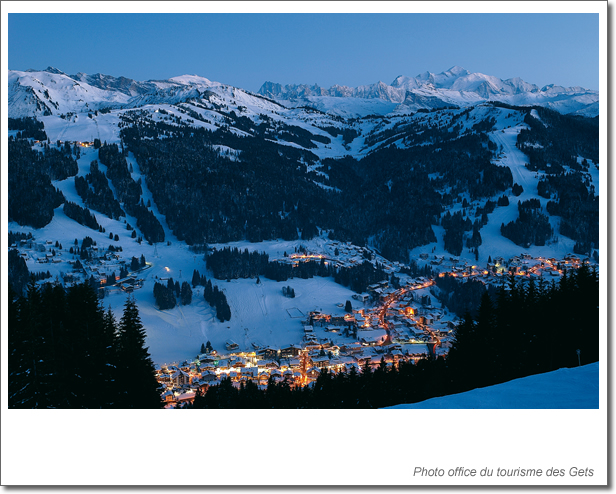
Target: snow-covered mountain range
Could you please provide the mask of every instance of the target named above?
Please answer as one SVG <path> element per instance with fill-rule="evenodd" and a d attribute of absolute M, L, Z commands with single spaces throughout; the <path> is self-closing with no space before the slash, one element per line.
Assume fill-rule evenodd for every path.
<path fill-rule="evenodd" d="M 472 106 L 488 101 L 498 101 L 517 106 L 544 106 L 564 114 L 576 114 L 593 117 L 599 114 L 599 92 L 580 87 L 564 87 L 552 84 L 540 88 L 517 78 L 504 80 L 480 73 L 471 73 L 465 69 L 456 66 L 439 74 L 425 72 L 415 77 L 399 76 L 389 85 L 380 81 L 371 85 L 352 87 L 335 85 L 327 89 L 314 85 L 285 85 L 269 82 L 264 83 L 257 93 L 287 107 L 310 106 L 322 111 L 348 117 L 407 113 L 421 109 L 433 109 L 453 106 L 464 107 Z M 103 108 L 133 108 L 151 104 L 173 104 L 201 97 L 206 92 L 237 91 L 252 94 L 248 91 L 226 85 L 195 75 L 186 75 L 163 80 L 136 81 L 132 79 L 101 74 L 83 74 L 69 75 L 56 68 L 50 67 L 42 71 L 9 71 L 9 117 L 52 115 L 93 111 Z"/>
<path fill-rule="evenodd" d="M 439 74 L 425 72 L 415 77 L 399 76 L 389 85 L 381 81 L 370 85 L 354 87 L 335 85 L 326 90 L 318 86 L 298 85 L 284 85 L 267 82 L 260 88 L 259 94 L 287 102 L 311 102 L 323 110 L 330 104 L 323 97 L 346 98 L 378 99 L 397 104 L 396 111 L 407 111 L 422 108 L 440 108 L 453 105 L 464 107 L 488 101 L 498 101 L 518 106 L 531 105 L 545 106 L 565 114 L 572 113 L 594 116 L 598 114 L 598 92 L 580 87 L 564 87 L 552 84 L 540 88 L 517 77 L 505 80 L 480 73 L 472 73 L 461 67 L 455 66 Z"/>

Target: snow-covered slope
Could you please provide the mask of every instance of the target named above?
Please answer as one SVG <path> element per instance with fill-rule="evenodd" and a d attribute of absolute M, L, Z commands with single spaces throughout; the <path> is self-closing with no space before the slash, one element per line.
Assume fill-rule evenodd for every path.
<path fill-rule="evenodd" d="M 119 91 L 102 89 L 92 86 L 85 82 L 80 82 L 62 73 L 45 71 L 31 72 L 9 71 L 8 84 L 9 93 L 8 100 L 10 117 L 36 116 L 56 114 L 77 113 L 92 111 L 105 107 L 117 107 L 123 105 L 129 100 L 129 96 Z"/>
<path fill-rule="evenodd" d="M 387 408 L 400 409 L 594 409 L 599 408 L 599 362 L 575 368 L 564 368 L 552 372 L 525 377 L 489 387 L 475 389 L 467 392 L 430 399 L 419 403 L 399 405 Z"/>

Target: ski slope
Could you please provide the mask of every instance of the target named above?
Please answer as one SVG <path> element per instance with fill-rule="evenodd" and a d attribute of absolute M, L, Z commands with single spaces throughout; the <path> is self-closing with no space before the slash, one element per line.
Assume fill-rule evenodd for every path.
<path fill-rule="evenodd" d="M 386 408 L 395 409 L 599 409 L 599 362 L 575 368 L 563 368 L 552 372 L 525 377 L 496 385 L 472 390 L 467 392 L 430 399 L 419 403 L 398 405 Z"/>

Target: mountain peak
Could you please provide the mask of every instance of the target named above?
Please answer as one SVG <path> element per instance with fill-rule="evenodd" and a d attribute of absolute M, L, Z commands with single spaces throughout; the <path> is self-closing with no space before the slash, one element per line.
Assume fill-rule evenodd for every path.
<path fill-rule="evenodd" d="M 450 73 L 454 75 L 464 75 L 471 74 L 464 68 L 456 65 L 447 70 L 445 73 Z"/>
<path fill-rule="evenodd" d="M 54 67 L 50 66 L 49 66 L 43 71 L 46 72 L 54 74 L 66 75 L 64 72 Z"/>

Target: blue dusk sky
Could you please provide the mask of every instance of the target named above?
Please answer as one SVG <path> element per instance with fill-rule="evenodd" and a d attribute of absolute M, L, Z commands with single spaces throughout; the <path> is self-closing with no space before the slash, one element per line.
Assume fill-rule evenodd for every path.
<path fill-rule="evenodd" d="M 599 14 L 20 14 L 10 13 L 8 17 L 8 67 L 15 70 L 57 68 L 68 74 L 100 73 L 140 80 L 162 79 L 185 74 L 196 74 L 212 80 L 255 91 L 265 82 L 318 84 L 324 88 L 335 84 L 355 86 L 375 83 L 380 80 L 389 84 L 399 75 L 414 76 L 426 71 L 440 73 L 455 65 L 503 79 L 517 77 L 541 87 L 550 84 L 599 89 Z"/>

